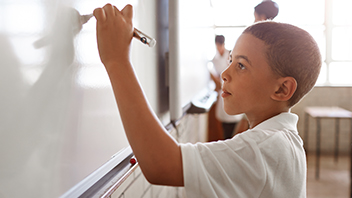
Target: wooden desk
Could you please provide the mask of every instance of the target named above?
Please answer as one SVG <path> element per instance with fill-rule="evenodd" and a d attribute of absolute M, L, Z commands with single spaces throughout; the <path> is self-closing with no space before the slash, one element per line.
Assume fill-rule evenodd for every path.
<path fill-rule="evenodd" d="M 319 179 L 320 146 L 321 142 L 320 140 L 321 138 L 321 119 L 327 118 L 331 119 L 335 119 L 335 152 L 334 150 L 335 161 L 337 161 L 338 157 L 339 131 L 339 127 L 340 119 L 350 119 L 351 121 L 351 135 L 352 133 L 352 112 L 339 107 L 308 107 L 306 108 L 305 109 L 305 118 L 304 141 L 306 150 L 307 152 L 308 144 L 308 134 L 309 120 L 309 116 L 310 116 L 316 119 L 317 128 L 316 143 L 316 170 L 315 179 Z M 350 169 L 351 173 L 351 180 L 352 178 L 352 169 Z M 352 154 L 351 156 L 351 166 L 352 164 Z M 352 146 L 350 150 L 352 151 Z M 351 190 L 352 188 L 352 183 L 351 185 Z M 352 139 L 351 142 L 352 144 Z"/>

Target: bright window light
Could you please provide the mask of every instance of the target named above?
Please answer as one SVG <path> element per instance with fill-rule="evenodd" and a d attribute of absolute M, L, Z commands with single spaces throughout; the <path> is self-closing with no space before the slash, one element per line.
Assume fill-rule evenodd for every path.
<path fill-rule="evenodd" d="M 327 80 L 327 67 L 326 63 L 323 63 L 321 69 L 320 74 L 317 80 L 316 84 L 321 85 L 326 84 Z"/>
<path fill-rule="evenodd" d="M 333 12 L 332 21 L 333 19 L 333 24 L 338 25 L 352 25 L 352 21 L 350 15 L 350 10 L 352 6 L 352 1 L 350 0 L 333 0 L 333 4 L 332 6 Z"/>
<path fill-rule="evenodd" d="M 322 25 L 324 22 L 324 16 L 325 4 L 324 0 L 297 0 L 293 1 L 281 0 L 274 0 L 279 6 L 279 11 L 278 15 L 275 19 L 275 21 L 277 21 L 289 23 L 296 25 Z"/>
<path fill-rule="evenodd" d="M 332 62 L 330 65 L 329 71 L 329 75 L 330 83 L 338 85 L 350 85 L 352 84 L 352 80 L 351 76 L 352 72 L 352 63 L 350 62 Z"/>
<path fill-rule="evenodd" d="M 309 32 L 318 44 L 322 57 L 323 65 L 317 83 L 320 86 L 352 86 L 352 81 L 350 75 L 352 71 L 352 21 L 349 16 L 352 5 L 352 0 L 297 0 L 293 1 L 281 0 L 274 0 L 279 6 L 279 15 L 273 20 L 275 21 L 293 24 Z M 237 39 L 245 27 L 253 23 L 254 19 L 254 7 L 259 4 L 262 0 L 249 0 L 245 1 L 233 0 L 212 0 L 211 3 L 214 9 L 215 21 L 214 19 L 215 34 L 221 34 L 225 36 L 225 48 L 232 49 Z"/>
<path fill-rule="evenodd" d="M 335 27 L 337 28 L 333 28 L 332 35 L 332 56 L 333 60 L 352 60 L 352 27 Z"/>

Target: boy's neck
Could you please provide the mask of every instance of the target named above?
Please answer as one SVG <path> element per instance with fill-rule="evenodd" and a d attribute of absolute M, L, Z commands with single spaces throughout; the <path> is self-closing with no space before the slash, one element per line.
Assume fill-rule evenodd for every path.
<path fill-rule="evenodd" d="M 269 109 L 260 111 L 261 112 L 250 113 L 246 113 L 246 114 L 249 124 L 251 130 L 253 128 L 264 121 L 276 116 L 282 113 L 286 113 L 291 111 L 290 110 L 291 108 L 286 106 L 286 107 L 271 109 L 270 111 Z"/>

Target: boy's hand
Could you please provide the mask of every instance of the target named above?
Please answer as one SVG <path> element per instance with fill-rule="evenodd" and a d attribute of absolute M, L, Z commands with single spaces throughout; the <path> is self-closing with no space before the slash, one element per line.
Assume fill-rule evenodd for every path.
<path fill-rule="evenodd" d="M 133 27 L 132 22 L 133 14 L 132 5 L 127 5 L 120 11 L 114 6 L 110 4 L 106 4 L 103 8 L 98 8 L 94 10 L 94 15 L 97 21 L 97 38 L 98 48 L 101 60 L 107 69 L 113 65 L 117 66 L 119 62 L 124 61 L 129 61 L 130 46 L 133 35 Z"/>

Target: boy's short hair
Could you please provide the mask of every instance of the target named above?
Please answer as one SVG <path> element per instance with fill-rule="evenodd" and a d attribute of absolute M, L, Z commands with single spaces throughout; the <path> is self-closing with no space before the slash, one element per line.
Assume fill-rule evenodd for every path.
<path fill-rule="evenodd" d="M 283 77 L 291 76 L 297 81 L 297 88 L 294 94 L 289 100 L 289 106 L 292 107 L 302 99 L 314 86 L 319 75 L 322 63 L 321 55 L 317 44 L 311 35 L 304 30 L 292 25 L 270 21 L 266 21 L 262 22 L 256 23 L 246 28 L 242 33 L 248 33 L 263 41 L 267 45 L 266 56 L 269 65 L 276 74 Z"/>
<path fill-rule="evenodd" d="M 267 17 L 265 18 L 271 20 L 273 19 L 278 15 L 279 9 L 278 4 L 270 0 L 265 0 L 259 4 L 254 8 L 256 13 L 261 15 L 265 15 Z"/>
<path fill-rule="evenodd" d="M 215 39 L 215 43 L 222 44 L 224 44 L 225 41 L 225 37 L 222 35 L 216 35 Z"/>

